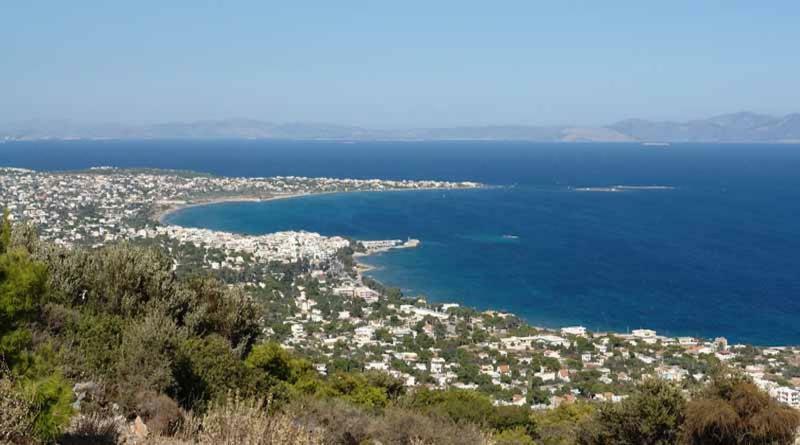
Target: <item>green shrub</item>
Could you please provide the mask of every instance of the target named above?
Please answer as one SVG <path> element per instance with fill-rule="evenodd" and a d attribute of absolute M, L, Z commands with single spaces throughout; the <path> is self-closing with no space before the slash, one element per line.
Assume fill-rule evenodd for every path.
<path fill-rule="evenodd" d="M 585 402 L 563 403 L 556 408 L 535 413 L 532 417 L 535 425 L 535 436 L 538 442 L 544 445 L 570 445 L 576 443 L 579 432 L 583 429 L 584 424 L 592 420 L 595 410 L 591 404 Z"/>
<path fill-rule="evenodd" d="M 8 208 L 4 208 L 3 213 L 2 221 L 0 221 L 0 254 L 5 254 L 11 244 L 12 228 L 10 217 L 10 212 Z"/>
<path fill-rule="evenodd" d="M 358 373 L 335 373 L 328 378 L 325 385 L 321 391 L 320 395 L 327 397 L 341 398 L 361 407 L 372 409 L 384 408 L 389 403 L 389 397 L 386 388 L 372 384 L 366 375 Z"/>
<path fill-rule="evenodd" d="M 0 255 L 0 364 L 13 369 L 31 347 L 31 335 L 25 325 L 32 320 L 45 294 L 46 288 L 46 270 L 43 264 L 33 261 L 27 253 L 20 249 L 11 249 Z"/>
<path fill-rule="evenodd" d="M 51 441 L 58 437 L 64 428 L 68 425 L 73 412 L 71 404 L 73 397 L 71 384 L 57 371 L 47 377 L 26 381 L 23 385 L 25 393 L 30 397 L 35 415 L 33 426 L 33 435 L 43 441 Z"/>
<path fill-rule="evenodd" d="M 193 279 L 182 285 L 182 289 L 173 300 L 171 309 L 176 315 L 176 320 L 184 323 L 194 333 L 201 336 L 213 333 L 220 335 L 229 341 L 231 345 L 239 351 L 242 356 L 247 354 L 260 333 L 260 308 L 240 288 L 229 288 L 218 280 L 208 277 Z"/>
<path fill-rule="evenodd" d="M 6 331 L 0 334 L 0 366 L 15 368 L 27 361 L 29 352 L 32 347 L 32 335 L 29 329 L 25 328 L 17 328 L 15 329 Z"/>
<path fill-rule="evenodd" d="M 438 391 L 423 389 L 419 389 L 404 400 L 404 405 L 410 408 L 450 419 L 456 422 L 469 423 L 486 426 L 494 414 L 494 407 L 489 398 L 475 391 L 457 390 Z"/>
<path fill-rule="evenodd" d="M 174 395 L 181 405 L 187 408 L 203 409 L 209 401 L 218 401 L 224 399 L 228 393 L 238 391 L 245 395 L 253 394 L 253 374 L 230 348 L 230 344 L 221 336 L 214 334 L 207 337 L 201 338 L 192 337 L 182 343 L 176 361 L 174 374 L 175 380 Z"/>
<path fill-rule="evenodd" d="M 41 249 L 37 254 L 47 265 L 50 274 L 49 281 L 54 301 L 72 307 L 82 307 L 97 313 L 104 313 L 132 317 L 144 314 L 150 302 L 167 301 L 174 294 L 176 285 L 171 260 L 160 250 L 135 246 L 125 243 L 90 251 L 79 249 L 67 249 L 55 248 Z"/>
<path fill-rule="evenodd" d="M 650 379 L 640 385 L 637 392 L 627 399 L 617 404 L 606 404 L 598 410 L 594 419 L 579 436 L 579 443 L 586 445 L 670 445 L 677 443 L 684 418 L 685 400 L 679 388 L 672 384 L 658 379 Z"/>
<path fill-rule="evenodd" d="M 245 365 L 252 369 L 256 369 L 261 371 L 271 378 L 283 381 L 289 381 L 293 379 L 292 358 L 288 351 L 284 350 L 277 342 L 265 342 L 254 347 L 245 360 Z"/>
<path fill-rule="evenodd" d="M 74 365 L 80 368 L 83 374 L 93 379 L 110 379 L 115 371 L 119 354 L 119 350 L 122 340 L 124 324 L 120 317 L 111 315 L 96 315 L 82 314 L 78 322 L 76 328 L 70 339 L 74 341 L 77 347 L 73 349 L 76 354 Z"/>
<path fill-rule="evenodd" d="M 116 369 L 115 385 L 118 401 L 128 410 L 133 408 L 136 395 L 143 391 L 152 391 L 163 393 L 174 388 L 176 384 L 174 374 L 179 353 L 186 337 L 183 331 L 177 327 L 173 321 L 161 312 L 153 311 L 145 317 L 126 326 L 123 332 Z"/>
<path fill-rule="evenodd" d="M 494 442 L 494 445 L 535 445 L 534 441 L 522 427 L 516 427 L 516 428 L 505 430 L 499 433 L 495 434 L 492 438 Z"/>

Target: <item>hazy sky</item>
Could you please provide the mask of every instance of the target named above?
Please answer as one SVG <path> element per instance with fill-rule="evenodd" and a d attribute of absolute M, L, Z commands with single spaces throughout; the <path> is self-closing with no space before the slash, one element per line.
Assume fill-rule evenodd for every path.
<path fill-rule="evenodd" d="M 0 6 L 0 121 L 16 121 L 34 118 L 135 123 L 245 117 L 283 122 L 308 121 L 388 127 L 490 124 L 604 124 L 623 118 L 685 119 L 743 110 L 781 114 L 800 110 L 800 1 L 585 1 L 362 1 L 175 1 L 3 0 Z"/>

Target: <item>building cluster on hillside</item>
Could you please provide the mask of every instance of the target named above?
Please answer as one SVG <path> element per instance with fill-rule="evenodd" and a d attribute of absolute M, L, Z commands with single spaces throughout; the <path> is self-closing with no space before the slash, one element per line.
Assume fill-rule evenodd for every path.
<path fill-rule="evenodd" d="M 317 358 L 317 368 L 324 371 L 343 366 L 387 372 L 410 386 L 425 385 L 434 388 L 454 388 L 475 389 L 490 394 L 497 404 L 524 405 L 539 409 L 551 408 L 566 402 L 583 399 L 617 402 L 626 398 L 636 384 L 648 378 L 658 378 L 674 382 L 689 391 L 696 385 L 706 383 L 717 364 L 726 363 L 741 370 L 780 401 L 800 409 L 800 393 L 794 387 L 800 380 L 791 378 L 793 363 L 800 362 L 800 350 L 793 348 L 758 348 L 742 345 L 729 346 L 725 338 L 707 340 L 690 337 L 667 337 L 645 328 L 622 334 L 590 332 L 582 326 L 567 327 L 557 330 L 530 327 L 513 315 L 491 311 L 479 312 L 453 304 L 429 304 L 422 299 L 392 298 L 356 283 L 321 285 L 316 282 L 309 286 L 307 281 L 293 289 L 290 314 L 275 323 L 287 326 L 279 337 L 287 348 L 297 349 Z"/>
<path fill-rule="evenodd" d="M 179 172 L 122 170 L 103 168 L 83 172 L 43 173 L 17 169 L 0 169 L 0 204 L 9 208 L 14 218 L 35 223 L 43 239 L 64 245 L 96 246 L 120 240 L 159 244 L 172 255 L 177 269 L 191 264 L 215 273 L 232 285 L 242 286 L 268 307 L 263 333 L 310 358 L 320 373 L 359 369 L 389 373 L 409 386 L 474 389 L 491 395 L 497 404 L 522 405 L 543 409 L 580 399 L 619 402 L 643 379 L 658 378 L 676 382 L 688 391 L 708 380 L 715 367 L 722 362 L 739 369 L 780 402 L 800 408 L 800 349 L 788 347 L 759 348 L 745 345 L 728 345 L 726 338 L 706 339 L 662 336 L 650 329 L 637 329 L 625 334 L 592 332 L 581 326 L 547 329 L 530 326 L 514 315 L 495 311 L 478 311 L 455 304 L 431 304 L 422 298 L 411 298 L 359 274 L 353 256 L 418 245 L 416 240 L 355 241 L 305 232 L 280 232 L 257 237 L 161 224 L 154 216 L 163 207 L 236 197 L 265 198 L 281 195 L 340 191 L 439 188 L 473 188 L 478 184 L 423 181 L 347 180 L 320 178 L 222 178 Z"/>
<path fill-rule="evenodd" d="M 249 236 L 219 231 L 170 225 L 157 227 L 150 229 L 141 229 L 132 234 L 133 237 L 152 238 L 163 236 L 183 244 L 190 244 L 205 249 L 218 249 L 228 257 L 234 255 L 237 264 L 242 264 L 245 253 L 252 261 L 265 262 L 278 262 L 286 264 L 305 260 L 314 265 L 318 265 L 331 259 L 342 249 L 351 245 L 349 240 L 336 236 L 328 237 L 316 233 L 301 231 L 286 231 L 257 236 Z M 215 261 L 208 264 L 212 269 L 218 269 L 221 265 Z"/>
<path fill-rule="evenodd" d="M 221 177 L 184 172 L 159 170 L 128 170 L 109 167 L 98 167 L 86 171 L 55 173 L 13 168 L 0 168 L 0 203 L 11 211 L 12 217 L 35 223 L 42 238 L 63 245 L 78 245 L 99 246 L 109 242 L 125 239 L 145 228 L 152 228 L 161 225 L 153 218 L 162 210 L 177 206 L 228 198 L 262 199 L 301 194 L 358 191 L 473 188 L 481 186 L 474 182 L 421 181 L 364 179 L 307 178 L 295 176 L 262 178 Z M 193 236 L 190 232 L 174 231 L 179 236 Z"/>

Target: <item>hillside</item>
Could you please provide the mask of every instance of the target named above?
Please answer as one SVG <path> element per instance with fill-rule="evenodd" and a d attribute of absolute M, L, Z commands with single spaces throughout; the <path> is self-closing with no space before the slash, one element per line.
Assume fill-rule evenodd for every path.
<path fill-rule="evenodd" d="M 800 142 L 800 114 L 792 114 L 782 117 L 777 117 L 745 112 L 717 116 L 707 119 L 682 122 L 660 122 L 632 119 L 622 121 L 608 126 L 612 129 L 639 141 L 701 142 Z"/>

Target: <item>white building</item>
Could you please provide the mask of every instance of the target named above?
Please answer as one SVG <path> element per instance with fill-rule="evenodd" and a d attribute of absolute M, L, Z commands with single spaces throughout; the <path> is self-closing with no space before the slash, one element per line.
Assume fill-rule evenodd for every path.
<path fill-rule="evenodd" d="M 586 328 L 582 326 L 574 326 L 570 327 L 567 327 L 561 328 L 561 333 L 565 335 L 569 335 L 584 336 L 586 335 Z"/>
<path fill-rule="evenodd" d="M 632 337 L 633 336 L 639 338 L 652 338 L 656 337 L 656 331 L 648 329 L 636 329 L 631 332 Z"/>
<path fill-rule="evenodd" d="M 800 391 L 787 387 L 778 387 L 772 391 L 772 396 L 778 401 L 794 408 L 800 408 Z"/>
<path fill-rule="evenodd" d="M 362 326 L 357 328 L 356 327 L 354 334 L 355 334 L 354 338 L 357 343 L 362 345 L 371 342 L 375 332 L 374 328 L 370 326 Z"/>

